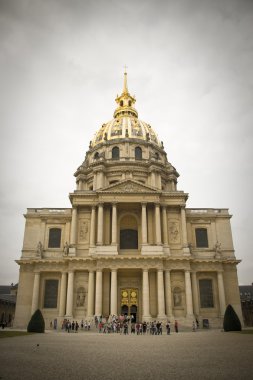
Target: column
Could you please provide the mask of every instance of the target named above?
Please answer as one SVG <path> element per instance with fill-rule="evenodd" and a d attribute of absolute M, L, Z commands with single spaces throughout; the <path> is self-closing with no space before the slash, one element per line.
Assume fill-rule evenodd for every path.
<path fill-rule="evenodd" d="M 73 297 L 74 279 L 74 271 L 69 271 L 68 274 L 68 278 L 67 295 L 67 301 L 66 312 L 66 316 L 71 317 L 72 317 L 73 311 Z"/>
<path fill-rule="evenodd" d="M 156 175 L 154 171 L 152 171 L 151 174 L 151 185 L 152 187 L 156 187 L 156 183 L 155 178 L 156 180 Z"/>
<path fill-rule="evenodd" d="M 167 208 L 168 207 L 164 206 L 162 208 L 162 212 L 163 228 L 163 241 L 164 245 L 168 245 L 168 233 L 167 216 Z"/>
<path fill-rule="evenodd" d="M 148 269 L 143 269 L 143 282 L 142 286 L 143 304 L 143 314 L 142 319 L 144 320 L 150 318 L 150 309 L 149 290 L 149 278 Z"/>
<path fill-rule="evenodd" d="M 191 317 L 192 319 L 193 313 L 192 296 L 192 290 L 191 283 L 190 272 L 191 271 L 187 270 L 185 272 L 185 285 L 186 303 L 186 311 L 187 317 Z"/>
<path fill-rule="evenodd" d="M 165 308 L 164 289 L 163 269 L 158 269 L 157 272 L 157 286 L 158 298 L 157 296 L 158 304 L 158 313 L 157 318 L 164 318 L 166 317 L 165 312 Z"/>
<path fill-rule="evenodd" d="M 98 223 L 97 240 L 97 244 L 99 245 L 103 245 L 103 205 L 101 202 L 98 207 Z"/>
<path fill-rule="evenodd" d="M 156 235 L 156 243 L 157 245 L 161 245 L 161 229 L 160 212 L 160 204 L 155 204 L 155 219 Z"/>
<path fill-rule="evenodd" d="M 39 308 L 39 299 L 40 281 L 40 272 L 35 272 L 34 277 L 33 294 L 32 298 L 31 315 L 33 315 L 35 311 Z"/>
<path fill-rule="evenodd" d="M 188 247 L 187 236 L 186 219 L 185 207 L 181 207 L 181 221 L 182 231 L 183 247 Z"/>
<path fill-rule="evenodd" d="M 171 285 L 171 281 L 170 270 L 166 270 L 165 273 L 165 292 L 166 310 L 166 314 L 168 318 L 169 318 L 173 317 L 172 310 L 172 298 Z"/>
<path fill-rule="evenodd" d="M 93 177 L 93 190 L 96 190 L 97 188 L 97 172 L 94 172 Z"/>
<path fill-rule="evenodd" d="M 95 246 L 95 227 L 96 223 L 95 225 L 96 219 L 96 206 L 92 206 L 91 213 L 91 219 L 90 236 L 90 246 Z"/>
<path fill-rule="evenodd" d="M 220 303 L 220 311 L 221 317 L 224 316 L 226 307 L 225 294 L 224 287 L 223 276 L 223 272 L 221 271 L 219 271 L 217 272 L 218 284 L 219 299 Z"/>
<path fill-rule="evenodd" d="M 117 312 L 117 269 L 112 269 L 111 272 L 111 315 L 115 315 L 119 314 Z"/>
<path fill-rule="evenodd" d="M 146 203 L 142 203 L 142 244 L 147 244 L 147 214 Z"/>
<path fill-rule="evenodd" d="M 117 207 L 116 203 L 113 203 L 112 206 L 112 244 L 115 245 L 117 244 Z"/>
<path fill-rule="evenodd" d="M 195 271 L 194 271 L 192 272 L 191 273 L 192 282 L 193 300 L 193 308 L 195 316 L 198 316 L 199 314 L 199 300 L 198 293 L 197 280 L 197 276 Z"/>
<path fill-rule="evenodd" d="M 61 276 L 61 281 L 60 294 L 59 311 L 59 317 L 65 316 L 66 304 L 66 295 L 67 277 L 67 273 L 65 272 L 63 272 Z"/>
<path fill-rule="evenodd" d="M 88 301 L 87 314 L 89 318 L 93 317 L 94 315 L 94 289 L 95 291 L 94 284 L 94 271 L 89 271 L 88 286 Z"/>
<path fill-rule="evenodd" d="M 75 207 L 73 207 L 72 212 L 71 230 L 70 233 L 70 245 L 75 245 L 76 243 L 76 237 L 77 221 L 77 208 Z"/>
<path fill-rule="evenodd" d="M 102 315 L 102 269 L 101 271 L 100 269 L 96 271 L 96 291 L 95 308 L 95 315 L 98 316 Z"/>

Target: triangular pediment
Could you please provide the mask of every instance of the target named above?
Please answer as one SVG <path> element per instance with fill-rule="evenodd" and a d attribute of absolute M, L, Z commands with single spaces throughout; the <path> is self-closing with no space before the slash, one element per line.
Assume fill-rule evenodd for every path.
<path fill-rule="evenodd" d="M 117 192 L 136 193 L 134 192 L 141 193 L 156 193 L 160 191 L 158 190 L 157 190 L 147 185 L 142 184 L 137 181 L 130 179 L 126 179 L 128 180 L 123 180 L 117 183 L 111 185 L 107 187 L 100 190 L 98 191 L 101 192 Z"/>

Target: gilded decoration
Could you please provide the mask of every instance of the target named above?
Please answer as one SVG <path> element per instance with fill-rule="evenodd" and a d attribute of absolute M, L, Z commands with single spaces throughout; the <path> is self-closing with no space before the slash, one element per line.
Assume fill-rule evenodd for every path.
<path fill-rule="evenodd" d="M 121 306 L 125 305 L 130 306 L 134 305 L 138 306 L 138 290 L 136 289 L 124 289 L 122 290 L 121 291 Z"/>

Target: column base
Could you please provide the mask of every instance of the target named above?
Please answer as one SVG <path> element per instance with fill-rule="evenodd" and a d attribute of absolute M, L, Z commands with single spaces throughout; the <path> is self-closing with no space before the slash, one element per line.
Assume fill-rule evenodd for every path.
<path fill-rule="evenodd" d="M 183 247 L 183 255 L 186 256 L 190 256 L 191 255 L 189 247 Z"/>
<path fill-rule="evenodd" d="M 105 245 L 96 246 L 94 254 L 107 255 L 118 255 L 118 249 L 117 244 L 113 245 Z"/>
<path fill-rule="evenodd" d="M 163 248 L 164 255 L 165 253 L 168 257 L 169 256 L 171 255 L 170 251 L 170 247 L 168 245 L 164 245 Z"/>
<path fill-rule="evenodd" d="M 142 322 L 145 322 L 143 321 L 147 322 L 152 321 L 152 319 L 151 315 L 146 315 L 148 316 L 142 316 Z"/>
<path fill-rule="evenodd" d="M 142 245 L 141 250 L 141 254 L 144 255 L 162 255 L 164 253 L 162 245 Z"/>
<path fill-rule="evenodd" d="M 165 314 L 163 315 L 157 315 L 157 318 L 155 319 L 160 320 L 165 320 L 166 319 L 167 320 L 168 319 L 166 315 Z"/>
<path fill-rule="evenodd" d="M 74 247 L 69 247 L 69 251 L 68 256 L 76 256 L 76 248 Z"/>

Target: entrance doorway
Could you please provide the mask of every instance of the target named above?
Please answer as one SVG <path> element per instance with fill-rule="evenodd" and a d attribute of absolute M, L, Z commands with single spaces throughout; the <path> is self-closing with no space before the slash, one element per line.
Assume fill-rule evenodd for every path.
<path fill-rule="evenodd" d="M 121 314 L 126 316 L 131 317 L 131 322 L 135 322 L 134 323 L 138 321 L 138 289 L 134 289 L 133 288 L 129 289 L 122 289 L 121 292 Z"/>

